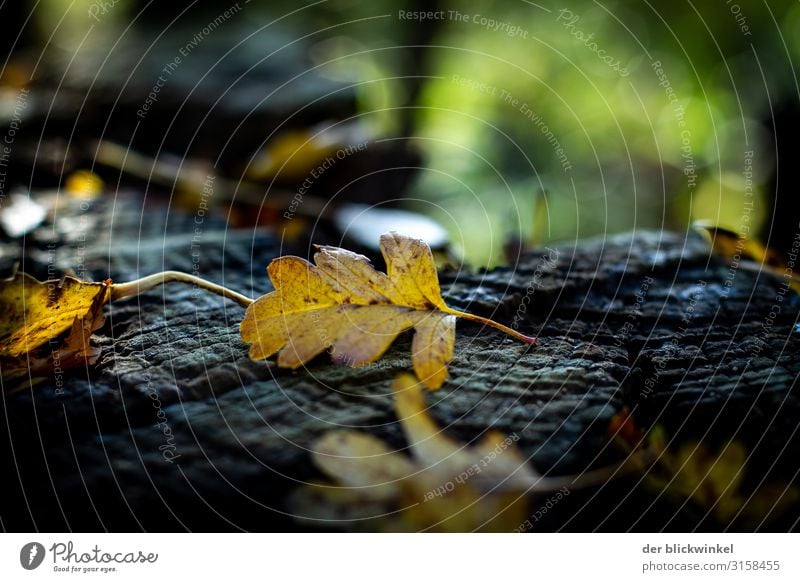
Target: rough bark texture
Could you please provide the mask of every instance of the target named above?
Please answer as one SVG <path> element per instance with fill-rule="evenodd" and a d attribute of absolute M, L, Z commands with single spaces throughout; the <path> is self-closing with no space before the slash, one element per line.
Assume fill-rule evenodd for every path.
<path fill-rule="evenodd" d="M 523 256 L 517 265 L 483 273 L 441 273 L 442 286 L 449 304 L 511 324 L 517 316 L 520 331 L 540 336 L 540 343 L 530 348 L 487 328 L 460 321 L 450 379 L 441 390 L 427 395 L 433 415 L 452 435 L 469 442 L 491 428 L 520 436 L 519 445 L 541 472 L 554 475 L 577 472 L 619 458 L 605 437 L 609 421 L 623 406 L 631 407 L 641 426 L 663 425 L 669 434 L 719 443 L 736 438 L 752 450 L 747 479 L 794 481 L 798 470 L 798 371 L 797 296 L 776 302 L 782 282 L 778 277 L 738 269 L 728 289 L 729 265 L 710 254 L 700 237 L 642 231 L 578 244 Z M 300 481 L 319 477 L 306 452 L 312 441 L 331 428 L 354 427 L 403 445 L 388 389 L 392 377 L 409 367 L 409 337 L 401 338 L 381 361 L 358 370 L 334 366 L 324 356 L 297 372 L 276 369 L 271 362 L 251 362 L 237 331 L 243 312 L 240 306 L 186 286 L 174 285 L 107 307 L 108 321 L 95 338 L 103 353 L 91 369 L 66 374 L 64 392 L 56 392 L 54 377 L 20 393 L 3 395 L 2 427 L 4 488 L 0 513 L 4 529 L 213 530 L 279 530 L 299 527 L 286 513 L 285 495 Z M 228 231 L 223 220 L 205 219 L 198 247 L 192 247 L 196 217 L 175 212 L 143 215 L 135 200 L 122 198 L 82 213 L 77 206 L 60 212 L 54 227 L 42 228 L 28 238 L 23 266 L 28 273 L 46 275 L 49 243 L 55 243 L 58 269 L 75 269 L 94 279 L 127 280 L 164 269 L 199 270 L 202 276 L 255 296 L 270 290 L 263 267 L 280 252 L 277 239 L 264 231 Z M 720 528 L 711 518 L 675 508 L 646 493 L 634 478 L 567 497 L 538 526 L 542 529 L 592 530 Z M 773 522 L 775 529 L 790 529 L 798 517 L 796 511 Z M 174 461 L 165 460 L 166 426 L 174 437 Z M 1 249 L 7 263 L 20 249 L 9 242 Z M 79 236 L 65 234 L 77 220 Z M 777 302 L 781 311 L 771 320 L 769 313 Z"/>

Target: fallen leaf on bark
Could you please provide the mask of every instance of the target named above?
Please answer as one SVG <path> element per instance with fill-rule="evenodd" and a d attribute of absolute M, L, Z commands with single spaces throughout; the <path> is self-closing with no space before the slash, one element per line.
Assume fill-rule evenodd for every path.
<path fill-rule="evenodd" d="M 250 357 L 256 361 L 278 353 L 277 365 L 288 368 L 298 368 L 329 348 L 334 361 L 356 367 L 378 360 L 401 332 L 414 328 L 415 333 L 412 345 L 412 365 L 419 379 L 431 389 L 439 388 L 448 376 L 447 365 L 453 356 L 456 318 L 464 318 L 494 327 L 524 342 L 535 343 L 534 339 L 493 321 L 449 308 L 441 296 L 437 273 L 430 249 L 423 241 L 396 233 L 381 235 L 380 247 L 387 266 L 387 274 L 376 271 L 364 256 L 336 247 L 322 246 L 314 256 L 315 264 L 294 256 L 281 257 L 269 263 L 268 274 L 276 290 L 256 300 L 248 309 L 240 328 L 242 339 L 251 344 Z"/>
<path fill-rule="evenodd" d="M 739 268 L 757 272 L 764 270 L 782 278 L 795 292 L 800 293 L 800 276 L 785 261 L 780 252 L 763 244 L 758 240 L 732 231 L 706 220 L 694 221 L 692 227 L 710 244 L 712 252 Z"/>
<path fill-rule="evenodd" d="M 93 307 L 99 303 L 100 307 L 106 302 L 109 292 L 109 283 L 85 282 L 72 277 L 65 277 L 61 280 L 41 282 L 30 276 L 23 273 L 18 273 L 12 277 L 0 283 L 0 309 L 4 315 L 0 327 L 0 357 L 18 357 L 40 347 L 45 343 L 72 328 L 76 321 L 82 320 Z"/>
<path fill-rule="evenodd" d="M 103 308 L 110 294 L 110 282 L 98 283 L 84 282 L 69 276 L 61 280 L 41 282 L 23 273 L 19 273 L 9 279 L 0 283 L 0 307 L 6 315 L 0 327 L 0 363 L 5 391 L 15 391 L 18 380 L 39 378 L 55 371 L 61 372 L 94 363 L 100 352 L 90 344 L 91 335 L 104 324 Z M 70 331 L 62 341 L 53 341 L 68 330 Z"/>

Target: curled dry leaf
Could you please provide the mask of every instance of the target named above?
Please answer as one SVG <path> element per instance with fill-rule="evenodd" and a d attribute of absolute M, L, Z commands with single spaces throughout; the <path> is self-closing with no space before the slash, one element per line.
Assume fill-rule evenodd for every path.
<path fill-rule="evenodd" d="M 101 308 L 109 296 L 109 282 L 99 283 L 87 282 L 71 277 L 65 277 L 61 280 L 41 282 L 24 273 L 18 273 L 9 279 L 0 282 L 0 308 L 4 315 L 0 327 L 0 357 L 19 357 L 34 350 L 50 340 L 71 329 L 77 321 L 81 321 L 98 302 Z"/>
<path fill-rule="evenodd" d="M 248 309 L 240 328 L 243 339 L 251 344 L 250 357 L 256 361 L 278 353 L 277 364 L 282 367 L 298 368 L 330 347 L 334 361 L 356 367 L 378 360 L 401 332 L 415 328 L 412 346 L 412 361 L 415 372 L 422 382 L 431 389 L 439 388 L 448 376 L 447 365 L 453 356 L 456 318 L 465 318 L 495 327 L 524 342 L 534 343 L 536 339 L 521 334 L 496 322 L 449 308 L 441 296 L 437 273 L 430 249 L 423 241 L 396 233 L 381 235 L 380 247 L 387 266 L 387 274 L 376 271 L 364 256 L 336 247 L 322 246 L 314 256 L 315 265 L 299 257 L 287 256 L 271 261 L 267 271 L 276 290 L 256 300 Z"/>
<path fill-rule="evenodd" d="M 99 283 L 84 282 L 72 277 L 51 281 L 41 282 L 23 273 L 17 273 L 12 277 L 0 283 L 0 307 L 5 315 L 0 327 L 0 359 L 5 387 L 10 390 L 16 379 L 42 376 L 56 369 L 63 371 L 93 363 L 100 354 L 90 344 L 90 336 L 104 324 L 103 307 L 110 296 L 110 281 Z M 53 340 L 69 330 L 64 340 L 53 344 Z"/>
<path fill-rule="evenodd" d="M 707 220 L 696 220 L 692 224 L 693 229 L 709 243 L 713 252 L 727 260 L 737 256 L 757 263 L 776 267 L 780 265 L 779 253 L 765 246 L 757 240 L 737 233 Z"/>
<path fill-rule="evenodd" d="M 759 240 L 737 233 L 706 220 L 697 220 L 692 225 L 694 230 L 702 236 L 709 244 L 713 253 L 728 261 L 735 262 L 738 268 L 756 271 L 764 270 L 784 279 L 795 292 L 800 293 L 800 276 L 793 269 L 794 265 L 787 265 L 780 252 L 763 244 Z"/>
<path fill-rule="evenodd" d="M 248 306 L 252 300 L 226 288 L 184 273 L 167 271 L 127 283 L 115 284 L 108 280 L 101 282 L 89 282 L 66 276 L 59 280 L 40 281 L 22 272 L 0 282 L 0 308 L 5 316 L 0 323 L 0 362 L 3 380 L 13 380 L 23 377 L 38 377 L 57 369 L 65 370 L 93 363 L 99 354 L 90 344 L 90 338 L 104 323 L 103 307 L 110 300 L 131 297 L 168 282 L 190 283 Z"/>
<path fill-rule="evenodd" d="M 429 415 L 420 384 L 410 374 L 402 374 L 394 381 L 395 409 L 409 444 L 410 457 L 391 448 L 375 437 L 355 431 L 331 431 L 312 446 L 312 458 L 319 469 L 334 480 L 334 484 L 318 483 L 304 486 L 292 497 L 292 508 L 299 519 L 323 526 L 364 525 L 368 530 L 380 529 L 388 531 L 518 531 L 530 515 L 532 500 L 539 496 L 601 483 L 623 472 L 618 467 L 588 472 L 580 476 L 544 477 L 538 474 L 516 446 L 517 435 L 505 436 L 496 432 L 489 433 L 474 446 L 464 445 L 448 437 Z"/>

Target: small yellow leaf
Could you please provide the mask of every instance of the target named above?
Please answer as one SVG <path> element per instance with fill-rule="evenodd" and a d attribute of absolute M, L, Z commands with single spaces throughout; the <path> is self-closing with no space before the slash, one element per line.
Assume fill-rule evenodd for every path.
<path fill-rule="evenodd" d="M 325 132 L 313 133 L 307 130 L 286 132 L 272 140 L 267 146 L 263 152 L 256 157 L 247 169 L 247 177 L 251 179 L 264 180 L 273 178 L 277 175 L 289 179 L 296 179 L 306 177 L 315 167 L 324 162 L 326 157 L 334 153 L 344 145 Z"/>
<path fill-rule="evenodd" d="M 119 300 L 138 295 L 160 285 L 173 282 L 195 285 L 248 306 L 253 303 L 252 299 L 209 281 L 182 272 L 166 271 L 125 283 L 113 284 L 110 279 L 100 283 L 82 281 L 72 277 L 41 282 L 26 274 L 20 273 L 0 283 L 0 307 L 5 316 L 0 324 L 0 359 L 4 381 L 47 374 L 57 367 L 63 370 L 93 363 L 100 353 L 90 345 L 90 338 L 104 323 L 103 307 L 110 300 Z M 49 345 L 46 354 L 42 346 L 69 330 L 68 334 L 56 345 Z"/>
<path fill-rule="evenodd" d="M 88 170 L 78 170 L 69 175 L 65 183 L 65 188 L 67 193 L 70 197 L 82 199 L 95 199 L 101 195 L 105 186 L 101 178 L 96 174 Z"/>
<path fill-rule="evenodd" d="M 413 367 L 421 381 L 431 389 L 439 388 L 448 376 L 447 366 L 454 354 L 456 317 L 465 318 L 495 327 L 529 344 L 536 340 L 490 320 L 449 308 L 442 299 L 435 264 L 430 249 L 423 241 L 395 233 L 381 236 L 381 249 L 387 264 L 387 274 L 376 271 L 365 257 L 343 249 L 327 246 L 318 247 L 313 264 L 299 257 L 285 256 L 272 261 L 266 270 L 276 290 L 256 300 L 247 310 L 240 328 L 242 338 L 251 345 L 249 356 L 256 361 L 276 354 L 279 367 L 298 368 L 329 348 L 334 361 L 356 367 L 371 363 L 380 358 L 399 334 L 411 328 L 416 329 L 411 351 Z"/>
<path fill-rule="evenodd" d="M 18 357 L 35 349 L 73 327 L 76 320 L 82 320 L 99 301 L 101 306 L 107 301 L 110 287 L 107 283 L 84 282 L 72 277 L 42 282 L 24 273 L 18 273 L 11 278 L 0 282 L 0 310 L 4 315 L 0 328 L 0 357 Z"/>
<path fill-rule="evenodd" d="M 713 253 L 729 261 L 735 262 L 738 266 L 742 260 L 752 261 L 758 268 L 771 272 L 780 277 L 786 278 L 790 286 L 795 292 L 800 293 L 800 276 L 789 268 L 779 252 L 772 248 L 766 246 L 759 241 L 739 234 L 706 220 L 694 221 L 692 226 L 710 245 Z"/>
<path fill-rule="evenodd" d="M 757 240 L 744 236 L 706 220 L 697 220 L 692 225 L 694 229 L 707 240 L 715 253 L 727 259 L 735 257 L 745 258 L 764 265 L 777 266 L 780 262 L 779 255 L 772 249 L 766 247 Z"/>

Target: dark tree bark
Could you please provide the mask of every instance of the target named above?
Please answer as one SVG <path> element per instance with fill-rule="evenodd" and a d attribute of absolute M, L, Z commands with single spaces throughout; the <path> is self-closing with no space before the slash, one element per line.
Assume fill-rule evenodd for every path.
<path fill-rule="evenodd" d="M 519 445 L 541 472 L 556 475 L 576 472 L 620 459 L 606 435 L 610 419 L 626 405 L 641 426 L 661 425 L 678 440 L 742 441 L 750 451 L 748 479 L 795 480 L 800 460 L 797 435 L 798 297 L 790 291 L 781 302 L 782 278 L 741 268 L 733 272 L 698 237 L 643 231 L 528 254 L 516 265 L 487 273 L 441 273 L 441 283 L 448 303 L 539 335 L 540 344 L 525 346 L 490 329 L 460 321 L 450 379 L 440 391 L 426 394 L 433 415 L 457 439 L 474 440 L 491 428 L 519 436 Z M 251 362 L 237 330 L 244 311 L 237 305 L 180 284 L 112 305 L 95 341 L 102 349 L 100 360 L 89 369 L 65 374 L 63 391 L 53 378 L 2 399 L 4 496 L 0 502 L 1 525 L 8 530 L 280 530 L 300 527 L 284 514 L 286 495 L 299 481 L 320 477 L 308 458 L 308 445 L 330 428 L 356 427 L 402 446 L 388 385 L 397 373 L 409 369 L 409 337 L 402 337 L 378 363 L 357 370 L 332 365 L 325 356 L 314 361 L 305 371 L 278 370 L 271 362 Z M 227 232 L 223 220 L 208 218 L 194 256 L 194 216 L 171 212 L 168 220 L 151 211 L 143 222 L 136 200 L 100 203 L 84 214 L 77 207 L 59 213 L 56 232 L 78 220 L 87 239 L 53 233 L 52 226 L 30 235 L 23 268 L 40 276 L 47 274 L 47 244 L 55 243 L 57 268 L 85 269 L 85 276 L 123 281 L 164 269 L 199 270 L 202 276 L 255 296 L 270 290 L 264 267 L 278 252 L 278 241 L 267 232 Z M 722 528 L 704 517 L 682 512 L 642 490 L 636 477 L 570 496 L 540 524 L 542 529 L 602 530 Z M 774 529 L 791 529 L 798 513 L 780 517 Z M 8 242 L 5 256 L 16 253 Z"/>

